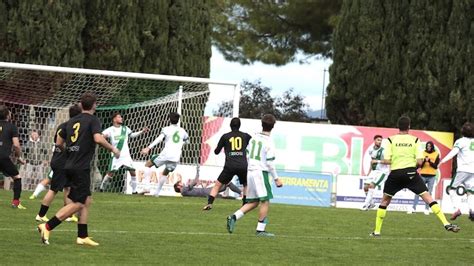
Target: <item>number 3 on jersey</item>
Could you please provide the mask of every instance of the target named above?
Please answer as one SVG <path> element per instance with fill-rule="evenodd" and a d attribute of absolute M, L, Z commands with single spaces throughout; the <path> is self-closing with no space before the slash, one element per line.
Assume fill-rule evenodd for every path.
<path fill-rule="evenodd" d="M 242 138 L 240 137 L 233 137 L 229 139 L 229 141 L 231 144 L 231 150 L 234 151 L 240 151 L 242 148 Z"/>
<path fill-rule="evenodd" d="M 77 141 L 79 135 L 80 123 L 75 123 L 73 126 L 74 131 L 74 135 L 71 136 L 71 140 L 73 143 Z"/>
<path fill-rule="evenodd" d="M 259 141 L 252 140 L 251 143 L 252 145 L 250 154 L 250 158 L 253 159 L 260 161 L 261 159 L 261 155 L 260 155 L 262 147 L 262 143 L 263 142 Z M 256 146 L 258 146 L 257 151 L 256 153 L 255 151 Z"/>

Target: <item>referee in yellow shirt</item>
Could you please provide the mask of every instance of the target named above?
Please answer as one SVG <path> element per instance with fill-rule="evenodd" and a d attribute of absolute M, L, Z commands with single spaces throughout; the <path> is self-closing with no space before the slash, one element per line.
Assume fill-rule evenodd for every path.
<path fill-rule="evenodd" d="M 423 154 L 420 148 L 420 142 L 418 138 L 409 134 L 410 124 L 410 118 L 406 116 L 401 116 L 398 121 L 399 133 L 388 138 L 389 143 L 385 150 L 385 158 L 382 163 L 391 164 L 391 171 L 388 177 L 383 190 L 383 197 L 376 214 L 376 219 L 375 230 L 369 235 L 375 237 L 380 236 L 382 224 L 387 212 L 387 208 L 390 203 L 393 196 L 399 191 L 406 188 L 417 194 L 429 205 L 433 212 L 439 219 L 443 223 L 444 227 L 447 231 L 458 232 L 460 227 L 448 222 L 438 203 L 434 201 L 427 188 L 417 171 L 417 165 L 421 165 L 423 161 Z"/>

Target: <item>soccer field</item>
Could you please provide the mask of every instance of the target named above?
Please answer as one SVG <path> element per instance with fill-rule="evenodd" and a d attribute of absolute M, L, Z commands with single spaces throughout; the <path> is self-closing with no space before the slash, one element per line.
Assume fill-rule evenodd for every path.
<path fill-rule="evenodd" d="M 462 228 L 459 233 L 446 232 L 436 217 L 419 214 L 409 215 L 399 212 L 389 212 L 385 220 L 381 238 L 371 239 L 368 235 L 372 230 L 375 218 L 375 211 L 363 212 L 358 210 L 305 207 L 276 204 L 271 205 L 267 230 L 276 234 L 275 238 L 257 238 L 254 234 L 258 214 L 253 211 L 237 222 L 236 229 L 232 235 L 226 232 L 226 217 L 239 207 L 241 201 L 217 199 L 212 211 L 204 212 L 200 209 L 207 201 L 203 198 L 185 198 L 163 197 L 158 198 L 102 193 L 95 193 L 90 216 L 89 233 L 101 246 L 95 247 L 79 246 L 75 244 L 76 224 L 63 222 L 50 236 L 50 245 L 46 246 L 41 243 L 34 218 L 40 206 L 40 200 L 27 200 L 28 192 L 23 192 L 24 204 L 28 210 L 10 209 L 11 191 L 0 190 L 0 233 L 2 237 L 0 243 L 0 265 L 24 264 L 35 265 L 40 264 L 206 264 L 212 265 L 235 264 L 380 264 L 419 264 L 472 265 L 474 258 L 474 224 L 464 214 L 457 222 Z M 56 199 L 48 214 L 50 218 L 62 203 Z"/>

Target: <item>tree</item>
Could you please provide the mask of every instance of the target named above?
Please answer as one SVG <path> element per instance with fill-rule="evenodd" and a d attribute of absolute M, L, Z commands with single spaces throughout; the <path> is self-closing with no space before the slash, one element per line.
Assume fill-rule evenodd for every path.
<path fill-rule="evenodd" d="M 297 60 L 299 52 L 309 57 L 317 55 L 324 57 L 331 57 L 332 49 L 331 45 L 333 28 L 336 24 L 338 12 L 341 4 L 341 0 L 326 0 L 312 1 L 308 0 L 298 1 L 262 1 L 240 0 L 216 0 L 213 16 L 213 43 L 228 61 L 237 61 L 243 64 L 248 64 L 258 61 L 268 64 L 282 65 Z"/>
<path fill-rule="evenodd" d="M 308 115 L 308 105 L 304 101 L 304 97 L 298 94 L 295 95 L 293 89 L 289 89 L 283 93 L 282 97 L 276 98 L 276 105 L 279 115 L 278 119 L 284 121 L 310 122 L 312 120 Z"/>
<path fill-rule="evenodd" d="M 343 2 L 340 20 L 335 30 L 333 45 L 334 49 L 333 64 L 330 69 L 331 80 L 327 90 L 326 106 L 329 119 L 334 123 L 377 126 L 394 126 L 399 116 L 405 114 L 411 116 L 413 128 L 434 130 L 457 131 L 465 120 L 472 120 L 474 111 L 472 105 L 474 100 L 473 83 L 473 48 L 471 24 L 474 18 L 472 10 L 472 1 L 407 1 L 356 0 Z"/>
<path fill-rule="evenodd" d="M 271 88 L 262 84 L 260 80 L 253 82 L 245 81 L 245 79 L 241 85 L 241 97 L 239 107 L 240 112 L 239 116 L 242 118 L 247 118 L 260 119 L 265 114 L 273 114 L 279 120 L 286 121 L 305 122 L 309 122 L 310 118 L 307 114 L 307 104 L 304 103 L 304 97 L 298 94 L 294 94 L 293 89 L 289 89 L 283 93 L 282 97 L 271 97 Z M 219 116 L 231 116 L 232 105 L 232 101 L 221 103 L 214 115 Z"/>
<path fill-rule="evenodd" d="M 0 0 L 0 20 L 1 24 L 0 37 L 0 60 L 2 61 L 63 66 L 72 66 L 83 67 L 84 56 L 82 38 L 82 31 L 86 23 L 83 1 L 79 0 L 63 1 L 14 1 Z"/>
<path fill-rule="evenodd" d="M 275 101 L 270 94 L 271 88 L 262 85 L 260 79 L 252 83 L 248 81 L 244 80 L 241 85 L 241 96 L 239 106 L 240 111 L 239 116 L 243 118 L 256 118 L 260 119 L 264 114 L 269 113 L 278 116 L 278 112 L 275 107 Z M 228 116 L 232 115 L 230 110 L 232 110 L 232 102 L 223 102 L 218 108 L 217 112 L 214 112 L 214 115 L 219 116 Z"/>

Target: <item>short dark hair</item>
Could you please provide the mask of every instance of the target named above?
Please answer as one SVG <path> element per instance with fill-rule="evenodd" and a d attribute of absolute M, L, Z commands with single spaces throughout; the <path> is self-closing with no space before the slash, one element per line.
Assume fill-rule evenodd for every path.
<path fill-rule="evenodd" d="M 180 181 L 177 182 L 173 185 L 175 186 L 173 186 L 176 193 L 181 193 L 181 190 L 178 188 Z"/>
<path fill-rule="evenodd" d="M 121 115 L 121 113 L 117 111 L 113 113 L 111 117 L 112 121 L 116 116 Z"/>
<path fill-rule="evenodd" d="M 6 120 L 8 117 L 10 111 L 9 110 L 5 105 L 0 105 L 0 120 Z"/>
<path fill-rule="evenodd" d="M 461 134 L 465 137 L 470 138 L 474 138 L 474 124 L 470 122 L 465 122 L 467 123 L 464 123 L 461 129 Z"/>
<path fill-rule="evenodd" d="M 269 132 L 270 131 L 273 129 L 275 122 L 276 124 L 276 119 L 274 115 L 270 114 L 265 114 L 262 118 L 261 120 L 262 126 L 263 131 Z"/>
<path fill-rule="evenodd" d="M 176 112 L 171 112 L 169 115 L 169 117 L 171 124 L 177 124 L 179 122 L 180 114 L 179 114 Z"/>
<path fill-rule="evenodd" d="M 405 131 L 409 130 L 411 121 L 409 117 L 407 116 L 401 116 L 398 120 L 397 124 L 400 131 Z"/>
<path fill-rule="evenodd" d="M 73 104 L 75 105 L 70 106 L 69 111 L 69 117 L 71 118 L 76 116 L 80 114 L 82 111 L 81 107 L 77 104 Z"/>
<path fill-rule="evenodd" d="M 378 138 L 382 138 L 382 139 L 384 138 L 380 135 L 375 135 L 373 138 L 373 140 L 376 140 Z"/>
<path fill-rule="evenodd" d="M 81 101 L 82 109 L 86 111 L 87 111 L 91 110 L 94 104 L 97 100 L 96 96 L 92 93 L 88 92 L 89 93 L 84 93 L 81 97 Z"/>
<path fill-rule="evenodd" d="M 235 117 L 231 119 L 230 126 L 232 131 L 236 131 L 239 130 L 240 126 L 241 126 L 241 122 L 239 118 Z"/>

